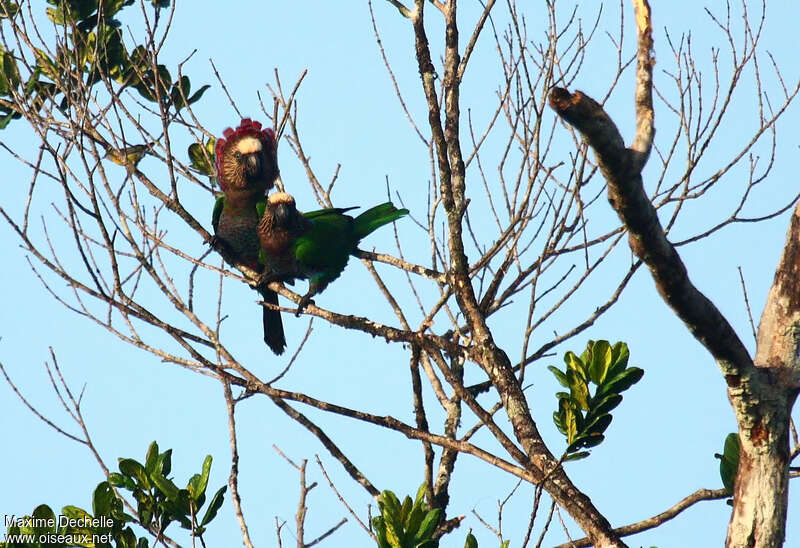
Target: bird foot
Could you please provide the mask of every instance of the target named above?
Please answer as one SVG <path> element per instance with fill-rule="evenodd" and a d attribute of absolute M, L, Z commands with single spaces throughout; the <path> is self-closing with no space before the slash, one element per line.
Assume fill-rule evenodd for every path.
<path fill-rule="evenodd" d="M 312 299 L 312 293 L 308 293 L 302 297 L 296 310 L 295 315 L 297 318 L 309 304 L 316 304 Z"/>

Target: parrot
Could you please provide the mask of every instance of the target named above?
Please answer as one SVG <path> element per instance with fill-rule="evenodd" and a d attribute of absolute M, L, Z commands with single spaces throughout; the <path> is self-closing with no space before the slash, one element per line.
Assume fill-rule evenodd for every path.
<path fill-rule="evenodd" d="M 237 129 L 227 128 L 216 142 L 215 151 L 217 179 L 223 193 L 216 201 L 212 217 L 215 241 L 220 243 L 243 264 L 257 271 L 263 270 L 259 260 L 260 245 L 256 231 L 261 214 L 265 206 L 266 194 L 278 178 L 277 149 L 273 129 L 263 129 L 260 123 L 249 118 L 243 118 Z M 276 355 L 281 355 L 286 345 L 284 331 L 280 312 L 263 306 L 263 321 L 264 341 Z M 260 285 L 259 290 L 265 303 L 278 305 L 278 297 L 275 292 Z"/>
<path fill-rule="evenodd" d="M 275 281 L 292 282 L 296 279 L 309 279 L 308 292 L 303 296 L 296 311 L 297 316 L 310 303 L 313 296 L 323 291 L 330 283 L 341 275 L 351 255 L 355 254 L 360 241 L 375 230 L 408 214 L 408 209 L 397 209 L 390 201 L 368 209 L 355 218 L 345 213 L 357 208 L 331 208 L 302 213 L 298 212 L 294 198 L 286 192 L 276 192 L 268 198 L 265 209 L 258 226 L 258 235 L 262 250 L 262 261 L 268 267 L 260 283 Z"/>

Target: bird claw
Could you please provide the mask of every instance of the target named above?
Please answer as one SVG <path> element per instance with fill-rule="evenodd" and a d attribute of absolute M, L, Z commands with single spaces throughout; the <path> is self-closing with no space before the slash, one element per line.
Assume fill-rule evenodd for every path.
<path fill-rule="evenodd" d="M 295 313 L 296 318 L 300 316 L 300 315 L 309 304 L 316 304 L 312 299 L 312 294 L 309 293 L 303 296 L 300 301 Z"/>

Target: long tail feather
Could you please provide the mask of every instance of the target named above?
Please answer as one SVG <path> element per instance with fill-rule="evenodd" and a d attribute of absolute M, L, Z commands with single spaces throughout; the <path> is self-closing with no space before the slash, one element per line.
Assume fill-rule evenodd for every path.
<path fill-rule="evenodd" d="M 280 312 L 266 307 L 262 307 L 263 311 L 262 317 L 263 321 L 263 333 L 265 342 L 276 355 L 282 354 L 286 346 L 285 335 Z M 278 305 L 278 297 L 277 293 L 269 289 L 264 289 L 260 291 L 264 302 L 275 305 Z"/>
<path fill-rule="evenodd" d="M 371 208 L 365 211 L 356 217 L 354 221 L 354 229 L 358 240 L 360 240 L 378 228 L 394 221 L 410 213 L 407 209 L 397 209 L 390 201 Z"/>

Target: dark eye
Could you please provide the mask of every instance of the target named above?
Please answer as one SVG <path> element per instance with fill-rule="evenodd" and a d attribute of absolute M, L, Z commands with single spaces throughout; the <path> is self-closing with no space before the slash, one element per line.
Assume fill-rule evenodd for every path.
<path fill-rule="evenodd" d="M 241 162 L 242 158 L 242 153 L 239 151 L 235 151 L 234 154 L 234 158 L 235 158 L 237 162 Z"/>

